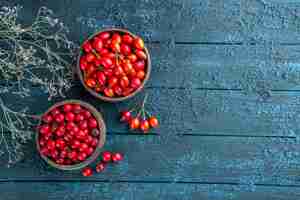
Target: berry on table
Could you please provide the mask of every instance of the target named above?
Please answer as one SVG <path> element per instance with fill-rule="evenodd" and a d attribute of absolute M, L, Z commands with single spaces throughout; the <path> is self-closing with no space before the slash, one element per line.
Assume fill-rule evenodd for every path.
<path fill-rule="evenodd" d="M 86 167 L 82 170 L 82 174 L 84 177 L 88 177 L 92 175 L 93 173 L 92 168 L 88 167 Z"/>

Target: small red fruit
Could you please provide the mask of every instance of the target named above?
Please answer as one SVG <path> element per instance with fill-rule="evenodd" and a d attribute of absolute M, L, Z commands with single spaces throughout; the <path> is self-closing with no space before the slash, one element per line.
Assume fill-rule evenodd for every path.
<path fill-rule="evenodd" d="M 146 60 L 147 58 L 147 57 L 146 53 L 142 50 L 139 50 L 139 49 L 135 51 L 135 53 L 137 56 L 139 58 L 143 60 Z"/>
<path fill-rule="evenodd" d="M 54 117 L 55 121 L 59 123 L 63 122 L 65 117 L 64 116 L 64 115 L 60 113 L 60 114 L 55 115 Z"/>
<path fill-rule="evenodd" d="M 92 118 L 90 118 L 88 122 L 88 126 L 91 128 L 97 128 L 98 124 L 96 119 Z"/>
<path fill-rule="evenodd" d="M 108 32 L 103 32 L 99 34 L 98 37 L 103 40 L 106 40 L 110 38 L 110 33 Z"/>
<path fill-rule="evenodd" d="M 140 87 L 141 83 L 141 82 L 139 78 L 132 78 L 131 81 L 130 85 L 131 87 L 136 89 L 136 88 Z"/>
<path fill-rule="evenodd" d="M 59 149 L 63 149 L 66 145 L 65 141 L 62 139 L 57 139 L 56 142 L 56 147 Z"/>
<path fill-rule="evenodd" d="M 133 42 L 133 38 L 128 34 L 126 34 L 122 36 L 122 41 L 127 44 L 131 44 Z"/>
<path fill-rule="evenodd" d="M 65 116 L 66 120 L 69 121 L 74 121 L 75 118 L 75 114 L 71 112 L 67 112 Z"/>
<path fill-rule="evenodd" d="M 88 147 L 85 151 L 85 152 L 87 155 L 91 155 L 94 151 L 95 150 L 91 147 Z"/>
<path fill-rule="evenodd" d="M 45 134 L 45 135 L 51 132 L 51 129 L 49 125 L 44 124 L 44 126 L 43 124 L 40 128 L 40 132 L 41 134 Z"/>
<path fill-rule="evenodd" d="M 135 63 L 137 60 L 138 59 L 136 55 L 135 54 L 131 54 L 126 57 L 133 63 Z"/>
<path fill-rule="evenodd" d="M 102 48 L 100 52 L 99 52 L 101 56 L 104 56 L 109 53 L 109 50 L 105 48 Z"/>
<path fill-rule="evenodd" d="M 80 152 L 77 157 L 77 158 L 79 161 L 83 161 L 87 158 L 87 154 L 84 152 Z"/>
<path fill-rule="evenodd" d="M 129 45 L 123 44 L 121 44 L 120 49 L 121 53 L 124 55 L 129 55 L 131 53 L 131 49 Z"/>
<path fill-rule="evenodd" d="M 107 57 L 103 57 L 101 63 L 105 68 L 109 68 L 112 67 L 113 63 L 112 59 Z"/>
<path fill-rule="evenodd" d="M 136 77 L 139 78 L 141 80 L 143 80 L 145 76 L 145 72 L 143 70 L 139 70 L 138 72 L 137 70 Z"/>
<path fill-rule="evenodd" d="M 115 163 L 120 161 L 123 160 L 123 155 L 120 153 L 113 153 L 112 156 L 112 161 L 115 162 Z"/>
<path fill-rule="evenodd" d="M 113 89 L 111 88 L 105 88 L 104 90 L 104 94 L 109 97 L 113 97 L 114 95 Z"/>
<path fill-rule="evenodd" d="M 86 53 L 88 53 L 92 51 L 92 46 L 90 42 L 88 41 L 86 41 L 83 45 L 82 47 Z"/>
<path fill-rule="evenodd" d="M 60 113 L 59 109 L 55 108 L 51 111 L 52 116 L 53 115 L 54 116 Z"/>
<path fill-rule="evenodd" d="M 143 120 L 140 125 L 140 129 L 145 133 L 149 131 L 150 126 L 148 121 L 147 120 Z"/>
<path fill-rule="evenodd" d="M 115 85 L 113 88 L 114 93 L 119 96 L 121 96 L 123 92 L 122 88 L 118 85 Z"/>
<path fill-rule="evenodd" d="M 129 123 L 130 129 L 135 129 L 139 128 L 140 124 L 140 119 L 138 117 L 131 119 L 131 121 Z"/>
<path fill-rule="evenodd" d="M 131 112 L 129 111 L 124 111 L 121 113 L 121 117 L 120 121 L 123 122 L 127 122 L 131 120 Z"/>
<path fill-rule="evenodd" d="M 68 158 L 70 158 L 72 160 L 76 160 L 77 158 L 77 152 L 76 151 L 72 151 L 68 153 Z"/>
<path fill-rule="evenodd" d="M 48 115 L 44 115 L 42 118 L 43 122 L 47 123 L 51 123 L 53 119 L 51 115 L 49 113 Z"/>
<path fill-rule="evenodd" d="M 100 71 L 98 73 L 97 71 L 96 77 L 97 75 L 97 80 L 100 85 L 104 85 L 106 80 L 106 76 L 105 76 L 104 72 Z"/>
<path fill-rule="evenodd" d="M 79 123 L 79 127 L 82 131 L 83 130 L 88 128 L 88 122 L 85 120 L 84 120 Z"/>
<path fill-rule="evenodd" d="M 82 171 L 82 175 L 85 177 L 93 176 L 92 175 L 93 173 L 91 168 L 89 167 L 85 167 Z"/>
<path fill-rule="evenodd" d="M 108 80 L 108 83 L 109 87 L 112 87 L 118 83 L 118 78 L 113 76 L 109 78 L 111 79 Z"/>
<path fill-rule="evenodd" d="M 85 56 L 81 56 L 79 66 L 80 64 L 80 69 L 82 70 L 86 70 L 88 66 L 88 63 Z"/>
<path fill-rule="evenodd" d="M 84 113 L 82 113 L 86 119 L 90 118 L 92 115 L 90 111 L 86 110 L 84 111 L 82 112 Z"/>
<path fill-rule="evenodd" d="M 135 48 L 143 50 L 144 48 L 144 41 L 140 38 L 138 37 L 134 39 L 133 44 Z"/>
<path fill-rule="evenodd" d="M 70 104 L 64 104 L 63 106 L 63 110 L 64 112 L 68 112 L 72 110 L 72 105 Z"/>
<path fill-rule="evenodd" d="M 110 45 L 110 49 L 111 47 L 112 51 L 117 53 L 120 52 L 121 46 L 120 48 L 120 43 L 118 43 L 114 41 L 113 40 L 111 44 Z"/>
<path fill-rule="evenodd" d="M 144 70 L 145 68 L 145 61 L 143 60 L 141 60 L 134 63 L 134 68 L 137 70 Z"/>
<path fill-rule="evenodd" d="M 75 120 L 75 121 L 79 122 L 84 120 L 84 115 L 83 115 L 80 113 L 76 115 Z"/>
<path fill-rule="evenodd" d="M 117 43 L 121 43 L 122 38 L 121 38 L 120 34 L 116 33 L 115 32 L 112 36 L 112 41 L 116 42 Z"/>
<path fill-rule="evenodd" d="M 127 76 L 124 76 L 120 78 L 119 83 L 120 81 L 120 86 L 123 88 L 127 88 L 129 85 L 129 80 Z"/>
<path fill-rule="evenodd" d="M 98 143 L 98 139 L 97 138 L 93 138 L 93 140 L 90 145 L 94 147 L 96 147 Z"/>
<path fill-rule="evenodd" d="M 51 140 L 48 140 L 47 143 L 47 147 L 50 151 L 51 150 L 55 149 L 56 144 L 55 141 Z"/>
<path fill-rule="evenodd" d="M 86 60 L 87 62 L 91 62 L 95 60 L 93 59 L 96 59 L 96 57 L 93 53 L 90 53 L 86 54 Z"/>
<path fill-rule="evenodd" d="M 85 82 L 88 87 L 93 88 L 96 86 L 96 82 L 95 79 L 90 78 L 85 81 Z"/>
<path fill-rule="evenodd" d="M 107 151 L 104 151 L 102 154 L 102 161 L 106 162 L 110 162 L 112 157 L 112 156 L 111 152 Z"/>
<path fill-rule="evenodd" d="M 150 126 L 154 128 L 158 127 L 159 125 L 158 119 L 154 116 L 151 116 L 149 119 Z"/>
<path fill-rule="evenodd" d="M 123 68 L 120 66 L 116 66 L 113 71 L 114 75 L 118 77 L 123 76 L 125 74 Z"/>
<path fill-rule="evenodd" d="M 101 39 L 97 38 L 95 38 L 93 42 L 93 46 L 95 50 L 96 49 L 99 53 L 102 49 L 103 47 L 103 41 Z"/>
<path fill-rule="evenodd" d="M 96 167 L 96 172 L 99 173 L 103 171 L 104 171 L 104 170 L 106 166 L 106 164 L 102 162 L 101 162 L 97 164 Z"/>

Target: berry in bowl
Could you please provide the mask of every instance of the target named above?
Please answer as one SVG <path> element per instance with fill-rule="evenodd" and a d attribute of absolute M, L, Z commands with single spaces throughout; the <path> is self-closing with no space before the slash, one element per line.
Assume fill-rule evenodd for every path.
<path fill-rule="evenodd" d="M 64 170 L 73 170 L 83 168 L 95 160 L 99 155 L 105 141 L 106 133 L 106 129 L 105 124 L 101 115 L 94 107 L 89 104 L 78 100 L 67 100 L 56 104 L 49 108 L 42 117 L 36 136 L 36 140 L 37 148 L 41 156 L 47 163 L 56 168 Z"/>
<path fill-rule="evenodd" d="M 148 51 L 144 44 L 144 41 L 139 37 L 126 30 L 120 29 L 107 29 L 93 35 L 85 41 L 81 47 L 77 65 L 77 71 L 81 82 L 88 91 L 94 96 L 105 101 L 114 102 L 125 100 L 132 97 L 140 91 L 141 91 L 150 75 L 151 67 L 150 56 Z"/>

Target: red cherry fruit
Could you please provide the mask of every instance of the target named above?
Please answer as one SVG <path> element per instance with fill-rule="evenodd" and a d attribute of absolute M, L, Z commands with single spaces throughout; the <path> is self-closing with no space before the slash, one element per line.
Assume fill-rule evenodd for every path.
<path fill-rule="evenodd" d="M 83 161 L 87 158 L 87 154 L 84 152 L 80 152 L 77 157 L 77 158 L 79 161 Z"/>
<path fill-rule="evenodd" d="M 46 144 L 46 140 L 44 139 L 40 139 L 39 142 L 40 147 L 41 146 L 45 146 Z"/>
<path fill-rule="evenodd" d="M 112 36 L 112 41 L 116 42 L 117 43 L 121 43 L 122 38 L 121 38 L 120 34 L 116 33 L 115 32 Z"/>
<path fill-rule="evenodd" d="M 133 40 L 133 36 L 132 38 L 129 34 L 126 34 L 122 36 L 122 41 L 127 44 L 132 44 Z"/>
<path fill-rule="evenodd" d="M 90 42 L 88 41 L 84 42 L 84 44 L 82 46 L 83 50 L 87 53 L 91 52 L 92 50 L 92 46 Z"/>
<path fill-rule="evenodd" d="M 51 150 L 55 149 L 56 144 L 55 141 L 51 140 L 48 140 L 47 143 L 47 147 L 50 151 Z"/>
<path fill-rule="evenodd" d="M 71 112 L 67 112 L 65 116 L 66 120 L 69 121 L 74 121 L 75 118 L 75 114 Z"/>
<path fill-rule="evenodd" d="M 56 147 L 59 149 L 64 149 L 64 148 L 66 145 L 65 141 L 62 139 L 57 139 L 56 142 Z"/>
<path fill-rule="evenodd" d="M 132 62 L 130 63 L 135 63 L 137 60 L 138 59 L 136 55 L 135 54 L 131 54 L 126 57 Z"/>
<path fill-rule="evenodd" d="M 99 52 L 101 56 L 104 56 L 109 53 L 109 50 L 105 48 L 102 48 L 100 52 Z"/>
<path fill-rule="evenodd" d="M 131 119 L 131 121 L 129 123 L 130 129 L 135 129 L 139 128 L 140 124 L 140 119 L 138 117 Z"/>
<path fill-rule="evenodd" d="M 71 149 L 76 149 L 80 147 L 81 144 L 80 141 L 76 140 L 75 139 L 72 143 L 71 147 L 73 148 Z"/>
<path fill-rule="evenodd" d="M 114 75 L 118 77 L 123 76 L 125 74 L 123 68 L 120 66 L 116 66 L 113 71 Z"/>
<path fill-rule="evenodd" d="M 112 155 L 111 152 L 107 151 L 104 151 L 102 154 L 102 161 L 105 162 L 110 162 L 111 160 Z"/>
<path fill-rule="evenodd" d="M 92 118 L 91 117 L 88 121 L 88 126 L 91 128 L 97 128 L 98 124 L 96 119 Z"/>
<path fill-rule="evenodd" d="M 108 32 L 104 32 L 100 33 L 97 37 L 98 37 L 102 40 L 106 40 L 110 38 L 110 33 Z"/>
<path fill-rule="evenodd" d="M 87 177 L 92 176 L 93 173 L 92 168 L 88 167 L 86 167 L 81 171 L 83 172 L 81 172 L 84 177 Z"/>
<path fill-rule="evenodd" d="M 138 78 L 132 78 L 130 84 L 131 87 L 136 89 L 136 88 L 140 87 L 141 83 L 140 79 Z"/>
<path fill-rule="evenodd" d="M 129 45 L 125 44 L 121 44 L 120 49 L 121 53 L 125 55 L 129 55 L 131 53 L 131 49 Z"/>
<path fill-rule="evenodd" d="M 59 155 L 59 152 L 58 151 L 54 149 L 55 150 L 51 150 L 50 152 L 50 156 L 55 159 L 57 159 Z"/>
<path fill-rule="evenodd" d="M 106 69 L 102 72 L 106 75 L 104 76 L 111 77 L 113 74 L 113 70 L 111 69 Z"/>
<path fill-rule="evenodd" d="M 131 112 L 129 111 L 124 111 L 121 113 L 121 117 L 120 121 L 122 122 L 126 122 L 130 121 L 131 117 Z"/>
<path fill-rule="evenodd" d="M 96 86 L 96 82 L 95 79 L 90 78 L 85 81 L 85 82 L 88 87 L 93 88 Z"/>
<path fill-rule="evenodd" d="M 158 119 L 154 116 L 151 116 L 149 119 L 150 126 L 154 128 L 158 127 L 159 125 Z"/>
<path fill-rule="evenodd" d="M 68 153 L 68 158 L 70 158 L 72 160 L 76 160 L 77 158 L 77 152 L 76 151 L 72 151 Z"/>
<path fill-rule="evenodd" d="M 103 57 L 101 61 L 101 64 L 106 68 L 111 68 L 113 64 L 113 63 L 112 59 L 107 57 Z"/>
<path fill-rule="evenodd" d="M 113 88 L 114 93 L 119 96 L 121 96 L 123 92 L 122 88 L 118 85 L 115 85 Z"/>
<path fill-rule="evenodd" d="M 107 57 L 113 59 L 117 56 L 113 53 L 111 52 L 108 53 L 102 56 Z"/>
<path fill-rule="evenodd" d="M 148 121 L 147 120 L 143 120 L 140 125 L 140 129 L 145 133 L 149 131 L 150 126 Z"/>
<path fill-rule="evenodd" d="M 123 155 L 120 153 L 113 153 L 112 156 L 112 160 L 115 164 L 116 163 L 120 161 L 123 160 Z"/>
<path fill-rule="evenodd" d="M 79 123 L 79 127 L 82 131 L 83 130 L 88 128 L 88 122 L 85 120 L 84 120 Z"/>
<path fill-rule="evenodd" d="M 74 103 L 73 108 L 74 113 L 78 113 L 82 111 L 82 108 L 80 104 L 75 104 Z"/>
<path fill-rule="evenodd" d="M 126 74 L 130 74 L 133 68 L 133 67 L 129 60 L 128 60 L 124 62 L 122 66 L 123 66 L 123 69 Z"/>
<path fill-rule="evenodd" d="M 48 115 L 44 115 L 42 118 L 42 121 L 46 123 L 51 123 L 53 119 L 53 118 L 50 114 L 46 114 Z"/>
<path fill-rule="evenodd" d="M 120 82 L 120 86 L 123 88 L 127 88 L 129 85 L 129 80 L 127 76 L 122 76 L 119 81 Z"/>
<path fill-rule="evenodd" d="M 95 60 L 93 59 L 96 59 L 96 57 L 93 53 L 90 53 L 86 54 L 86 60 L 87 62 L 91 62 Z"/>
<path fill-rule="evenodd" d="M 133 46 L 137 49 L 139 49 L 143 50 L 144 48 L 144 42 L 140 37 L 136 37 L 138 38 L 135 38 L 133 42 Z"/>
<path fill-rule="evenodd" d="M 64 115 L 60 113 L 56 115 L 55 114 L 54 118 L 56 122 L 60 123 L 64 121 Z"/>
<path fill-rule="evenodd" d="M 79 122 L 84 120 L 84 115 L 80 113 L 76 115 L 75 120 L 75 121 Z"/>
<path fill-rule="evenodd" d="M 61 151 L 59 156 L 61 157 L 59 158 L 66 158 L 68 154 L 66 150 L 63 150 Z"/>
<path fill-rule="evenodd" d="M 80 152 L 84 152 L 90 147 L 85 143 L 81 143 L 79 149 Z"/>
<path fill-rule="evenodd" d="M 103 41 L 99 38 L 96 37 L 93 42 L 93 48 L 97 50 L 99 52 L 102 50 L 103 46 Z"/>
<path fill-rule="evenodd" d="M 120 45 L 121 44 L 114 41 L 112 41 L 112 43 L 110 45 L 111 50 L 114 52 L 119 53 L 121 48 Z"/>
<path fill-rule="evenodd" d="M 102 162 L 101 162 L 97 164 L 96 167 L 96 172 L 99 173 L 103 171 L 104 171 L 105 167 L 106 169 L 106 164 Z"/>
<path fill-rule="evenodd" d="M 71 121 L 67 123 L 66 128 L 68 131 L 74 130 L 72 129 L 76 126 L 74 122 Z"/>
<path fill-rule="evenodd" d="M 44 124 L 44 125 L 41 126 L 39 131 L 40 133 L 45 135 L 51 132 L 51 129 L 49 125 Z"/>
<path fill-rule="evenodd" d="M 41 148 L 40 153 L 45 156 L 48 156 L 50 152 L 49 151 L 47 147 L 43 147 L 45 148 Z"/>
<path fill-rule="evenodd" d="M 109 87 L 112 87 L 118 83 L 118 78 L 113 76 L 109 78 L 108 83 Z"/>
<path fill-rule="evenodd" d="M 135 53 L 137 56 L 139 58 L 143 60 L 146 60 L 147 58 L 147 57 L 146 53 L 142 50 L 139 49 L 135 51 Z"/>
<path fill-rule="evenodd" d="M 88 63 L 85 56 L 81 56 L 79 66 L 80 64 L 80 69 L 82 70 L 86 70 L 88 66 Z"/>
<path fill-rule="evenodd" d="M 106 74 L 105 76 L 104 72 L 100 71 L 98 71 L 96 75 L 98 83 L 101 85 L 104 85 L 106 80 Z"/>
<path fill-rule="evenodd" d="M 95 67 L 101 69 L 102 65 L 101 67 L 102 63 L 101 65 L 101 59 L 100 58 L 96 58 L 94 61 L 94 65 L 97 66 Z"/>
<path fill-rule="evenodd" d="M 72 109 L 72 105 L 70 104 L 64 104 L 63 107 L 63 111 L 66 113 L 71 111 Z"/>
<path fill-rule="evenodd" d="M 54 116 L 60 113 L 59 109 L 58 108 L 54 108 L 51 112 L 52 115 Z"/>
<path fill-rule="evenodd" d="M 105 95 L 109 97 L 113 97 L 114 96 L 114 92 L 112 88 L 105 88 L 103 91 Z"/>
<path fill-rule="evenodd" d="M 76 138 L 81 139 L 79 140 L 84 140 L 86 138 L 87 134 L 84 130 L 79 130 L 79 131 L 76 136 Z"/>
<path fill-rule="evenodd" d="M 55 132 L 56 136 L 61 137 L 64 135 L 65 131 L 65 127 L 63 126 L 59 126 L 56 130 Z"/>
<path fill-rule="evenodd" d="M 137 70 L 144 70 L 145 68 L 145 61 L 143 60 L 141 60 L 134 63 L 134 68 Z"/>
<path fill-rule="evenodd" d="M 123 90 L 123 96 L 127 96 L 134 91 L 134 88 L 127 88 Z"/>
<path fill-rule="evenodd" d="M 93 138 L 93 141 L 91 142 L 91 146 L 96 147 L 98 143 L 98 139 L 97 138 Z"/>
<path fill-rule="evenodd" d="M 85 152 L 88 156 L 92 154 L 94 151 L 95 150 L 91 147 L 88 147 L 85 151 Z"/>
<path fill-rule="evenodd" d="M 145 76 L 145 72 L 143 70 L 139 70 L 138 72 L 137 70 L 136 77 L 139 78 L 141 80 L 143 80 Z"/>

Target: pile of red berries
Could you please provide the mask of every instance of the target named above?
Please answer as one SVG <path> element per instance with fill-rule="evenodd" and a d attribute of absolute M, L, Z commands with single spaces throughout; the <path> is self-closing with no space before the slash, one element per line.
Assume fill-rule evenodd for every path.
<path fill-rule="evenodd" d="M 42 123 L 39 129 L 38 143 L 40 148 L 40 153 L 60 165 L 73 165 L 82 162 L 92 155 L 98 144 L 99 140 L 100 131 L 98 122 L 91 112 L 87 109 L 79 104 L 70 104 L 68 103 L 54 108 L 45 114 L 42 118 Z"/>
<path fill-rule="evenodd" d="M 101 161 L 96 165 L 95 169 L 97 173 L 103 172 L 105 168 L 106 168 L 107 164 L 113 162 L 113 163 L 117 163 L 122 160 L 123 160 L 123 155 L 120 153 L 112 153 L 108 151 L 104 151 L 106 152 L 103 152 L 101 157 L 102 157 Z M 91 176 L 93 173 L 93 169 L 90 167 L 85 167 L 82 171 L 82 175 L 86 177 L 89 176 Z"/>
<path fill-rule="evenodd" d="M 120 121 L 128 123 L 131 130 L 138 129 L 139 129 L 145 133 L 147 133 L 150 129 L 151 128 L 155 128 L 159 126 L 159 122 L 157 118 L 153 115 L 150 115 L 145 109 L 145 104 L 147 97 L 146 95 L 141 106 L 140 107 L 136 107 L 129 110 L 125 110 L 121 112 L 121 117 Z M 134 112 L 138 114 L 134 115 L 133 114 Z"/>
<path fill-rule="evenodd" d="M 147 63 L 147 59 L 149 59 L 145 50 L 144 41 L 140 38 L 124 32 L 116 31 L 107 31 L 100 33 L 91 39 L 87 41 L 82 45 L 83 53 L 80 59 L 79 64 L 83 77 L 86 86 L 92 89 L 96 92 L 108 97 L 118 97 L 127 96 L 132 93 L 140 87 L 145 79 Z"/>

